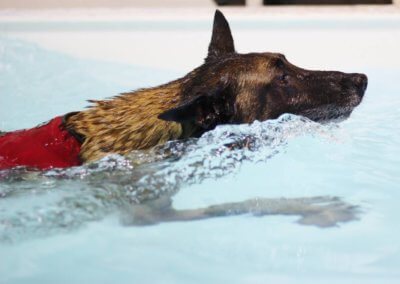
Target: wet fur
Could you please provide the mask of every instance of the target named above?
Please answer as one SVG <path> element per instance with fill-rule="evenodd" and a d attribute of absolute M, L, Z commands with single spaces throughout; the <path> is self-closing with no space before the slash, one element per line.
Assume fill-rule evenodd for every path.
<path fill-rule="evenodd" d="M 139 90 L 134 92 L 121 94 L 121 95 L 110 100 L 92 101 L 95 104 L 87 110 L 80 112 L 72 116 L 68 119 L 66 124 L 67 128 L 78 134 L 83 136 L 83 143 L 81 147 L 80 157 L 82 161 L 89 162 L 97 160 L 109 153 L 118 153 L 124 155 L 135 149 L 146 149 L 156 145 L 164 143 L 169 140 L 178 139 L 182 134 L 182 127 L 179 123 L 173 122 L 167 122 L 157 118 L 159 114 L 169 109 L 178 105 L 181 88 L 179 80 L 171 83 L 154 88 Z"/>
<path fill-rule="evenodd" d="M 205 63 L 182 78 L 157 87 L 125 93 L 108 100 L 92 101 L 93 105 L 86 110 L 66 116 L 65 127 L 82 142 L 80 158 L 83 163 L 95 161 L 110 153 L 127 154 L 133 150 L 147 149 L 170 140 L 192 137 L 196 137 L 220 124 L 250 123 L 259 120 L 273 119 L 284 113 L 300 114 L 315 120 L 331 119 L 349 115 L 355 106 L 359 104 L 366 88 L 367 78 L 362 74 L 348 74 L 332 71 L 311 71 L 300 68 L 288 62 L 283 55 L 275 53 L 256 53 L 242 54 L 236 53 L 229 25 L 222 13 L 217 11 L 215 15 L 212 37 Z"/>
<path fill-rule="evenodd" d="M 236 123 L 255 120 L 254 113 L 248 113 L 246 109 L 257 109 L 258 102 L 253 100 L 247 94 L 250 85 L 255 89 L 259 88 L 273 78 L 258 76 L 258 70 L 266 70 L 270 62 L 254 54 L 254 63 L 252 73 L 240 74 L 231 73 L 233 69 L 240 71 L 240 58 L 231 57 L 224 60 L 237 61 L 230 69 L 225 68 L 224 62 L 207 62 L 184 77 L 175 81 L 154 88 L 144 89 L 122 94 L 109 100 L 89 101 L 93 103 L 88 110 L 79 112 L 71 116 L 66 123 L 67 129 L 84 137 L 80 155 L 81 161 L 88 162 L 97 160 L 109 153 L 127 154 L 133 150 L 147 149 L 167 141 L 199 135 L 219 124 Z M 181 105 L 185 105 L 189 102 L 193 103 L 193 109 L 186 109 L 187 114 L 183 113 L 181 119 L 186 122 L 179 123 L 172 121 L 167 121 L 157 118 L 162 114 Z M 227 81 L 213 80 L 210 72 L 218 72 L 224 75 Z M 224 92 L 231 94 L 234 87 L 241 97 L 234 101 L 232 97 L 224 96 Z M 189 116 L 194 113 L 198 115 L 196 123 L 187 121 L 185 115 Z M 229 77 L 238 76 L 238 84 L 234 86 L 230 85 Z M 210 99 L 210 102 L 206 102 L 207 96 L 213 98 L 212 92 L 218 93 L 219 100 Z M 203 103 L 206 106 L 198 108 L 197 103 L 200 107 Z M 200 100 L 195 103 L 190 100 Z M 217 110 L 219 115 L 214 114 Z"/>

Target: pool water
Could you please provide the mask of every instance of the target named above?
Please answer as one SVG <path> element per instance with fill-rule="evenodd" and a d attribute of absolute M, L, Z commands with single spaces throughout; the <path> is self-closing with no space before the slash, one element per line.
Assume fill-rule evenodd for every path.
<path fill-rule="evenodd" d="M 377 66 L 360 70 L 369 76 L 369 85 L 363 102 L 347 120 L 322 125 L 297 116 L 285 114 L 278 119 L 249 125 L 221 126 L 198 139 L 169 143 L 151 151 L 133 152 L 129 157 L 111 156 L 93 164 L 69 169 L 32 172 L 21 169 L 0 172 L 0 283 L 222 283 L 308 283 L 312 281 L 326 283 L 397 283 L 400 278 L 400 228 L 397 221 L 399 217 L 400 181 L 400 98 L 397 83 L 400 66 L 387 68 Z M 71 56 L 12 36 L 1 36 L 0 44 L 0 130 L 7 131 L 34 126 L 55 116 L 84 108 L 86 99 L 104 98 L 128 90 L 166 82 L 182 74 L 182 70 L 174 71 Z M 323 228 L 314 224 L 300 224 L 301 216 L 294 214 L 261 215 L 247 214 L 185 222 L 170 222 L 144 226 L 133 226 L 134 204 L 162 196 L 172 196 L 174 209 L 193 209 L 254 198 L 286 199 L 323 197 L 341 202 L 354 209 L 354 218 Z M 249 138 L 253 141 L 250 148 L 226 150 L 225 144 Z"/>

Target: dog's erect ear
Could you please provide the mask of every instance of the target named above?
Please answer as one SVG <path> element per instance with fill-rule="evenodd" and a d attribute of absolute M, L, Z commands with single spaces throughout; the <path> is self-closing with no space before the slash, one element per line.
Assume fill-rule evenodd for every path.
<path fill-rule="evenodd" d="M 222 13 L 218 10 L 216 10 L 214 18 L 213 29 L 211 41 L 208 50 L 208 55 L 206 59 L 213 58 L 235 52 L 233 39 L 229 25 L 226 19 Z"/>
<path fill-rule="evenodd" d="M 164 112 L 157 117 L 162 120 L 180 122 L 178 123 L 190 122 L 199 127 L 206 130 L 214 128 L 217 124 L 228 123 L 233 113 L 233 103 L 230 94 L 230 89 L 227 87 L 223 89 L 217 89 L 208 93 L 199 93 L 180 105 Z"/>

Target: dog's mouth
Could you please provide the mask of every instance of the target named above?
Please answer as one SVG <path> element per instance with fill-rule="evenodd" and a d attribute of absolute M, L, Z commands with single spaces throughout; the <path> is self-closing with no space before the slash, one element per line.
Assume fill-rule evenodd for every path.
<path fill-rule="evenodd" d="M 312 120 L 320 122 L 323 121 L 340 120 L 348 118 L 352 112 L 361 102 L 365 93 L 367 87 L 368 81 L 367 76 L 363 74 L 349 74 L 346 84 L 342 87 L 342 91 L 338 97 L 337 102 L 330 101 L 323 105 L 319 106 L 310 107 L 300 111 L 298 114 L 306 117 Z"/>
<path fill-rule="evenodd" d="M 302 111 L 297 114 L 303 116 L 304 116 L 314 121 L 321 122 L 335 120 L 342 120 L 348 118 L 352 112 L 354 110 L 355 106 L 347 105 L 349 106 L 340 106 L 333 104 L 330 104 L 326 105 L 314 108 L 307 109 Z"/>
<path fill-rule="evenodd" d="M 308 108 L 300 111 L 298 114 L 306 117 L 314 121 L 321 122 L 325 121 L 338 120 L 342 120 L 348 118 L 356 107 L 361 103 L 362 99 L 364 93 L 356 92 L 352 92 L 348 93 L 344 93 L 340 96 L 346 98 L 338 103 L 330 103 L 319 106 Z"/>

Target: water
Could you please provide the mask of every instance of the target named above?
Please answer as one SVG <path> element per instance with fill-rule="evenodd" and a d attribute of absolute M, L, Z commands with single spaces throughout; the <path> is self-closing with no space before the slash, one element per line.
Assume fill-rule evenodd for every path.
<path fill-rule="evenodd" d="M 400 276 L 400 229 L 397 223 L 400 212 L 397 204 L 400 197 L 399 186 L 400 99 L 396 79 L 400 70 L 375 68 L 363 71 L 369 75 L 369 86 L 364 101 L 346 121 L 322 125 L 297 116 L 285 115 L 276 120 L 236 126 L 221 126 L 197 139 L 181 142 L 172 142 L 151 151 L 133 152 L 129 157 L 111 156 L 91 165 L 64 170 L 52 170 L 45 172 L 28 172 L 22 169 L 0 172 L 0 283 L 148 283 L 202 283 L 206 282 L 259 283 L 306 283 L 320 281 L 324 283 L 397 283 Z M 82 109 L 86 104 L 84 100 L 101 98 L 137 87 L 149 86 L 175 78 L 178 74 L 173 72 L 77 58 L 44 49 L 27 42 L 3 36 L 0 40 L 0 130 L 10 130 L 32 126 L 66 112 Z M 256 197 L 276 199 L 311 198 L 325 196 L 328 206 L 338 198 L 346 210 L 354 210 L 355 219 L 326 228 L 298 223 L 302 216 L 292 215 L 256 216 L 248 214 L 186 222 L 169 222 L 146 226 L 133 226 L 136 203 L 171 195 L 174 209 L 194 209 L 230 202 L 238 202 Z M 250 147 L 227 150 L 225 144 L 250 140 Z"/>

